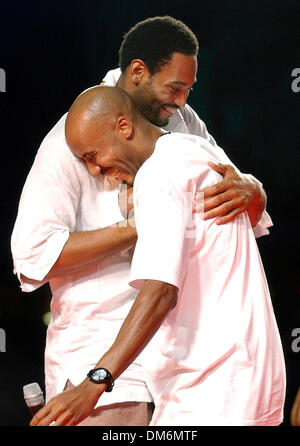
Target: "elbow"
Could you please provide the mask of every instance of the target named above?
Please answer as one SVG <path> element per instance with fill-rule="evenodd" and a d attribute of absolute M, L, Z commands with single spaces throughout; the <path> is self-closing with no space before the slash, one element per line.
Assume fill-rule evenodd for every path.
<path fill-rule="evenodd" d="M 175 286 L 167 284 L 166 284 L 168 288 L 168 295 L 170 310 L 174 309 L 176 307 L 178 299 L 178 290 Z"/>
<path fill-rule="evenodd" d="M 161 281 L 153 280 L 147 280 L 138 296 L 139 300 L 141 299 L 142 305 L 148 308 L 151 314 L 161 315 L 158 317 L 164 319 L 170 311 L 176 307 L 178 298 L 178 290 L 175 286 Z"/>
<path fill-rule="evenodd" d="M 167 283 L 161 282 L 160 283 L 158 292 L 159 296 L 159 299 L 160 303 L 166 307 L 168 311 L 170 311 L 176 307 L 178 299 L 178 288 L 173 285 Z"/>

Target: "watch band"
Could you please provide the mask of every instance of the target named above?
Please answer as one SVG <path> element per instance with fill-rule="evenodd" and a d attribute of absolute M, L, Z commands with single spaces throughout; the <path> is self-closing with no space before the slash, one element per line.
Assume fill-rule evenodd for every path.
<path fill-rule="evenodd" d="M 97 384 L 106 383 L 107 385 L 106 392 L 111 392 L 114 386 L 114 380 L 110 372 L 106 369 L 102 367 L 94 369 L 93 369 L 89 371 L 87 375 L 88 377 L 93 383 Z M 94 376 L 96 375 L 97 377 Z"/>

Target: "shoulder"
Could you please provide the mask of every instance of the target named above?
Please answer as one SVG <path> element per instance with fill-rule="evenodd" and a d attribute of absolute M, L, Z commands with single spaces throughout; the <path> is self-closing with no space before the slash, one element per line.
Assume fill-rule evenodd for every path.
<path fill-rule="evenodd" d="M 206 125 L 205 124 L 200 118 L 193 108 L 188 104 L 186 104 L 183 108 L 179 109 L 186 124 L 189 129 L 194 126 L 196 126 L 202 129 L 206 129 Z"/>
<path fill-rule="evenodd" d="M 202 158 L 207 158 L 207 151 L 210 149 L 211 145 L 206 139 L 197 135 L 177 132 L 173 132 L 162 137 L 157 141 L 156 148 L 154 153 L 158 159 L 169 159 L 169 165 L 173 166 L 175 163 L 180 165 L 185 160 L 193 159 L 198 160 Z"/>
<path fill-rule="evenodd" d="M 48 133 L 43 140 L 37 152 L 28 176 L 27 181 L 34 181 L 34 183 L 46 184 L 50 181 L 54 183 L 71 183 L 74 185 L 77 183 L 78 177 L 77 173 L 78 169 L 83 168 L 80 161 L 73 155 L 66 142 L 65 135 L 65 124 L 66 114 L 61 117 L 61 118 Z"/>
<path fill-rule="evenodd" d="M 154 152 L 143 165 L 136 176 L 135 187 L 139 190 L 155 189 L 160 190 L 164 189 L 185 190 L 189 188 L 189 182 L 199 178 L 201 171 L 208 171 L 207 161 L 211 159 L 209 151 L 210 145 L 208 141 L 203 138 L 194 135 L 178 133 L 172 133 L 167 135 L 162 136 L 157 140 Z"/>
<path fill-rule="evenodd" d="M 67 114 L 64 114 L 60 119 L 43 139 L 40 146 L 38 150 L 38 154 L 40 154 L 46 157 L 50 157 L 54 151 L 57 155 L 60 153 L 66 155 L 67 151 L 66 148 L 68 148 L 65 137 L 65 123 Z"/>
<path fill-rule="evenodd" d="M 113 69 L 108 71 L 104 78 L 102 79 L 102 83 L 101 85 L 113 86 L 117 86 L 116 85 L 121 75 L 121 71 L 120 68 L 116 68 L 118 69 Z"/>
<path fill-rule="evenodd" d="M 72 153 L 67 144 L 65 136 L 65 122 L 67 114 L 64 114 L 61 118 L 54 126 L 45 137 L 41 143 L 39 148 L 37 152 L 36 159 L 39 163 L 48 165 L 49 166 L 57 166 L 61 164 L 66 164 L 73 163 L 76 158 Z"/>
<path fill-rule="evenodd" d="M 214 146 L 218 145 L 213 137 L 208 131 L 205 123 L 198 115 L 193 109 L 192 107 L 187 104 L 180 110 L 183 119 L 190 134 L 194 134 L 203 138 L 207 140 Z"/>

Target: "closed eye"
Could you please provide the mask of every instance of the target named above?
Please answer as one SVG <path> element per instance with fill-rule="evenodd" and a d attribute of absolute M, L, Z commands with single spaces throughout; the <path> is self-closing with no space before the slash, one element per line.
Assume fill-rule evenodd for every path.
<path fill-rule="evenodd" d="M 169 86 L 170 89 L 172 93 L 176 93 L 180 91 L 180 88 L 172 87 L 174 86 Z"/>
<path fill-rule="evenodd" d="M 95 161 L 96 159 L 96 153 L 93 153 L 89 154 L 84 154 L 82 159 L 84 159 L 86 161 Z"/>
<path fill-rule="evenodd" d="M 175 94 L 180 93 L 184 93 L 188 96 L 191 91 L 193 91 L 193 87 L 192 87 L 185 89 L 179 87 L 169 86 L 169 88 L 171 91 L 171 93 Z"/>

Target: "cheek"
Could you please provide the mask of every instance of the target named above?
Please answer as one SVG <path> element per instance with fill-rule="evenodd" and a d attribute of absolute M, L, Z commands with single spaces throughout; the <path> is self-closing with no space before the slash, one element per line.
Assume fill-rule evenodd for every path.
<path fill-rule="evenodd" d="M 99 164 L 105 167 L 111 167 L 116 159 L 115 148 L 109 148 L 110 146 L 109 147 L 108 143 L 106 147 L 105 145 L 98 157 L 97 160 Z"/>
<path fill-rule="evenodd" d="M 151 83 L 151 86 L 150 86 L 146 84 L 138 90 L 137 99 L 139 103 L 144 105 L 144 107 L 154 107 L 160 104 L 164 99 L 164 97 L 160 88 L 156 88 Z"/>
<path fill-rule="evenodd" d="M 158 88 L 152 91 L 152 99 L 154 103 L 159 104 L 166 103 L 164 102 L 168 101 L 169 96 L 168 92 L 167 92 L 160 88 Z"/>

